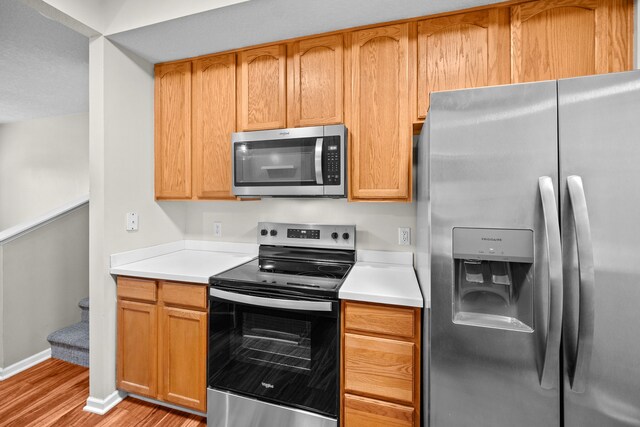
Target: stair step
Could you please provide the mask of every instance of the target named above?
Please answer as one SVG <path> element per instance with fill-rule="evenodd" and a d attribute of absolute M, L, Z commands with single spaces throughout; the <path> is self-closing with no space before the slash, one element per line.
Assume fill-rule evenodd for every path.
<path fill-rule="evenodd" d="M 89 322 L 89 311 L 90 307 L 89 302 L 89 298 L 83 298 L 78 304 L 78 305 L 81 309 L 81 321 L 87 323 Z"/>
<path fill-rule="evenodd" d="M 65 328 L 61 329 L 50 334 L 47 339 L 51 345 L 52 357 L 83 366 L 89 367 L 89 324 L 86 322 L 80 322 Z"/>

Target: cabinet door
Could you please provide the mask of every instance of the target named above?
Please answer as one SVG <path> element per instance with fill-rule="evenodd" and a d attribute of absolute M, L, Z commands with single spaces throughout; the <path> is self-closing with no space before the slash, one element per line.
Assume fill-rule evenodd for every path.
<path fill-rule="evenodd" d="M 198 410 L 204 412 L 206 411 L 206 371 L 207 313 L 191 310 L 168 307 L 163 307 L 161 314 L 161 341 L 160 348 L 161 354 L 162 400 Z"/>
<path fill-rule="evenodd" d="M 183 199 L 191 197 L 191 62 L 182 63 L 157 65 L 155 69 L 155 199 Z"/>
<path fill-rule="evenodd" d="M 632 65 L 632 0 L 541 0 L 512 6 L 511 32 L 512 42 L 512 77 L 514 82 L 524 82 L 574 77 L 593 74 L 630 70 Z"/>
<path fill-rule="evenodd" d="M 408 201 L 411 197 L 411 161 L 412 141 L 411 120 L 409 110 L 409 75 L 410 65 L 409 24 L 400 24 L 358 31 L 351 34 L 351 69 L 350 118 L 347 124 L 351 131 L 351 155 L 350 195 L 352 200 L 397 200 Z"/>
<path fill-rule="evenodd" d="M 493 8 L 485 10 L 425 20 L 418 23 L 418 43 L 417 120 L 425 119 L 429 106 L 429 95 L 432 91 L 451 90 L 510 83 L 510 55 L 509 8 Z"/>
<path fill-rule="evenodd" d="M 290 113 L 289 123 L 291 127 L 320 125 L 342 123 L 343 119 L 343 38 L 341 34 L 303 40 L 292 44 L 293 68 L 287 72 L 293 75 L 288 81 L 292 81 L 293 87 L 288 87 L 291 100 L 288 104 Z"/>
<path fill-rule="evenodd" d="M 200 199 L 235 199 L 232 193 L 231 170 L 231 133 L 235 131 L 236 119 L 236 72 L 235 53 L 198 59 L 193 62 L 193 90 L 192 94 L 193 128 L 193 179 L 195 198 Z"/>
<path fill-rule="evenodd" d="M 348 394 L 344 398 L 344 420 L 342 424 L 343 427 L 410 427 L 414 426 L 414 409 L 410 407 Z"/>
<path fill-rule="evenodd" d="M 286 127 L 286 45 L 277 45 L 244 51 L 238 53 L 238 62 L 240 69 L 238 77 L 238 130 L 243 131 L 282 128 Z"/>
<path fill-rule="evenodd" d="M 117 387 L 123 390 L 155 398 L 157 398 L 157 313 L 155 304 L 142 303 L 123 300 L 118 300 L 117 332 Z"/>

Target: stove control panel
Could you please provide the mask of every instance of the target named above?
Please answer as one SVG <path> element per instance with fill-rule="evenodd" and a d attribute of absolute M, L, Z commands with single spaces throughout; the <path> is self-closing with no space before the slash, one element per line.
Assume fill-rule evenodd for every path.
<path fill-rule="evenodd" d="M 355 250 L 355 225 L 302 224 L 260 222 L 257 229 L 257 238 L 258 244 L 282 246 L 289 246 L 344 249 Z"/>

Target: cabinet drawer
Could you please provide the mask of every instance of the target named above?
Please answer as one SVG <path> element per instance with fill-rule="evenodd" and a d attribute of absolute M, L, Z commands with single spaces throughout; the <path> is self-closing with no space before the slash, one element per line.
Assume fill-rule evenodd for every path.
<path fill-rule="evenodd" d="M 346 333 L 344 344 L 344 381 L 345 391 L 410 404 L 414 403 L 414 353 L 415 347 L 413 343 L 382 338 L 357 335 Z"/>
<path fill-rule="evenodd" d="M 415 330 L 415 320 L 414 309 L 402 307 L 394 307 L 364 303 L 350 302 L 345 302 L 345 324 L 346 330 L 367 332 L 377 334 L 382 334 L 395 336 L 410 339 L 414 338 Z"/>
<path fill-rule="evenodd" d="M 414 426 L 414 409 L 411 407 L 346 394 L 344 398 L 344 427 L 410 427 Z"/>
<path fill-rule="evenodd" d="M 129 299 L 153 302 L 157 301 L 156 284 L 156 280 L 130 278 L 126 277 L 118 277 L 117 282 L 117 296 L 121 299 Z"/>
<path fill-rule="evenodd" d="M 162 282 L 162 299 L 165 304 L 205 309 L 207 308 L 207 285 L 190 285 L 178 283 L 166 282 Z"/>

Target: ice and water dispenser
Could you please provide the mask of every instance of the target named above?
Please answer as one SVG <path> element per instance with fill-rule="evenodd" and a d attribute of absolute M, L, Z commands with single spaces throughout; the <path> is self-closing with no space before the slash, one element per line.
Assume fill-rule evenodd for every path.
<path fill-rule="evenodd" d="M 460 324 L 525 332 L 533 332 L 533 315 L 534 283 L 533 270 L 534 255 L 533 230 L 523 229 L 467 228 L 457 227 L 453 229 L 454 282 L 453 287 L 453 323 Z"/>

